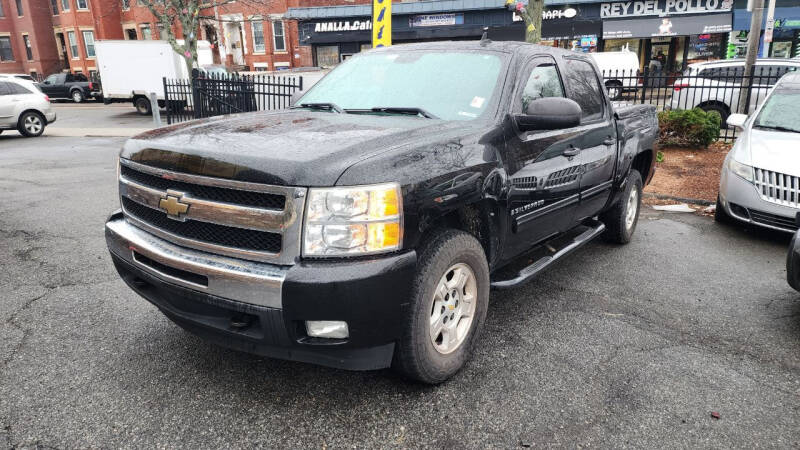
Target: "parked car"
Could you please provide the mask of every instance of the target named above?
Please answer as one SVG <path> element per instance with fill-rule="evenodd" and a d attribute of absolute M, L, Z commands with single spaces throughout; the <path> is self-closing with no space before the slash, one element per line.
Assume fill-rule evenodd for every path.
<path fill-rule="evenodd" d="M 79 103 L 87 99 L 99 98 L 102 96 L 100 83 L 91 81 L 84 75 L 80 73 L 57 73 L 47 76 L 40 85 L 41 90 L 52 99 L 70 99 L 76 103 Z"/>
<path fill-rule="evenodd" d="M 637 89 L 639 85 L 639 80 L 638 76 L 640 65 L 637 54 L 626 49 L 621 51 L 592 53 L 589 54 L 594 60 L 603 75 L 605 85 L 611 100 L 619 100 L 624 92 Z"/>
<path fill-rule="evenodd" d="M 127 141 L 120 153 L 119 189 L 122 209 L 106 221 L 106 240 L 121 279 L 180 326 L 221 345 L 264 355 L 355 370 L 369 370 L 393 366 L 411 378 L 437 384 L 454 375 L 468 361 L 487 313 L 490 287 L 501 289 L 520 285 L 600 234 L 621 245 L 632 240 L 638 217 L 642 188 L 653 176 L 653 145 L 658 129 L 655 107 L 645 104 L 614 110 L 592 59 L 569 51 L 518 42 L 461 41 L 378 48 L 349 58 L 303 95 L 293 109 L 247 113 L 194 121 L 148 132 Z"/>
<path fill-rule="evenodd" d="M 17 129 L 23 136 L 32 137 L 41 136 L 46 126 L 56 120 L 56 113 L 52 110 L 48 96 L 44 94 L 30 81 L 9 77 L 0 78 L 0 130 Z"/>
<path fill-rule="evenodd" d="M 800 292 L 800 228 L 794 236 L 789 247 L 789 252 L 787 256 L 787 280 L 791 287 Z M 800 226 L 800 213 L 798 213 L 796 217 L 796 225 Z"/>
<path fill-rule="evenodd" d="M 764 102 L 751 117 L 740 114 L 731 114 L 727 123 L 743 131 L 726 157 L 723 167 L 716 213 L 717 220 L 725 222 L 731 218 L 769 228 L 793 232 L 798 228 L 795 219 L 800 207 L 800 116 L 797 112 L 800 104 L 800 72 L 786 74 L 775 86 Z"/>
<path fill-rule="evenodd" d="M 745 64 L 743 58 L 690 64 L 684 72 L 682 77 L 674 80 L 672 96 L 669 107 L 673 109 L 692 109 L 697 107 L 707 111 L 716 111 L 721 117 L 721 123 L 724 128 L 729 115 L 739 110 L 740 88 L 744 74 Z M 800 59 L 758 59 L 754 69 L 748 112 L 753 112 L 765 98 L 772 86 L 786 73 L 800 69 Z"/>
<path fill-rule="evenodd" d="M 27 74 L 0 74 L 0 78 L 11 78 L 20 79 L 32 82 L 33 83 L 38 83 L 36 79 L 34 79 L 31 75 Z"/>

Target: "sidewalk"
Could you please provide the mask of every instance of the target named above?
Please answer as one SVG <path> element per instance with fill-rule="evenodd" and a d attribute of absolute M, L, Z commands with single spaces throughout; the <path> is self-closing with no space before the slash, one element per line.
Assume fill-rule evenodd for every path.
<path fill-rule="evenodd" d="M 131 137 L 150 130 L 155 127 L 145 128 L 117 128 L 113 127 L 93 128 L 82 127 L 78 128 L 61 128 L 52 126 L 45 128 L 44 136 L 59 137 Z"/>

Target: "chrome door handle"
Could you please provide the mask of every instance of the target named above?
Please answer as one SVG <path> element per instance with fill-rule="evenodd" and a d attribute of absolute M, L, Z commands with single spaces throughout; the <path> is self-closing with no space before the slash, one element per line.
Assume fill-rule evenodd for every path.
<path fill-rule="evenodd" d="M 562 155 L 568 157 L 573 157 L 579 154 L 580 153 L 580 149 L 574 147 L 570 147 L 562 152 Z"/>
<path fill-rule="evenodd" d="M 611 138 L 609 138 L 605 140 L 604 139 L 603 144 L 607 146 L 611 146 L 615 144 L 616 142 L 617 141 Z"/>

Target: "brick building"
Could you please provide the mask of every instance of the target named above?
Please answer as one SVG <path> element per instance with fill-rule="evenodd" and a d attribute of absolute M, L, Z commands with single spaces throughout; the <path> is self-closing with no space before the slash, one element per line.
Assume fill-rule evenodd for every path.
<path fill-rule="evenodd" d="M 94 52 L 94 41 L 108 39 L 162 39 L 166 33 L 159 28 L 155 18 L 146 7 L 137 4 L 136 0 L 0 0 L 0 73 L 29 73 L 39 76 L 60 71 L 68 71 L 92 74 L 97 70 Z M 283 69 L 311 64 L 310 49 L 299 46 L 297 23 L 283 18 L 289 4 L 299 0 L 250 0 L 232 3 L 201 11 L 210 18 L 200 21 L 199 38 L 210 41 L 214 49 L 214 60 L 233 69 L 262 71 Z M 181 29 L 175 29 L 176 35 L 182 37 Z"/>

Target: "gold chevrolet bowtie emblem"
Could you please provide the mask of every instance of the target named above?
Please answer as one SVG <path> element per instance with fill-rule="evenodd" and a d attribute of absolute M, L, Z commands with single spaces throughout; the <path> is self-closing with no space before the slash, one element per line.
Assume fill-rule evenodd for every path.
<path fill-rule="evenodd" d="M 169 191 L 166 196 L 159 201 L 159 208 L 165 211 L 170 218 L 177 219 L 181 219 L 181 215 L 186 214 L 190 205 L 180 201 L 184 194 Z"/>

